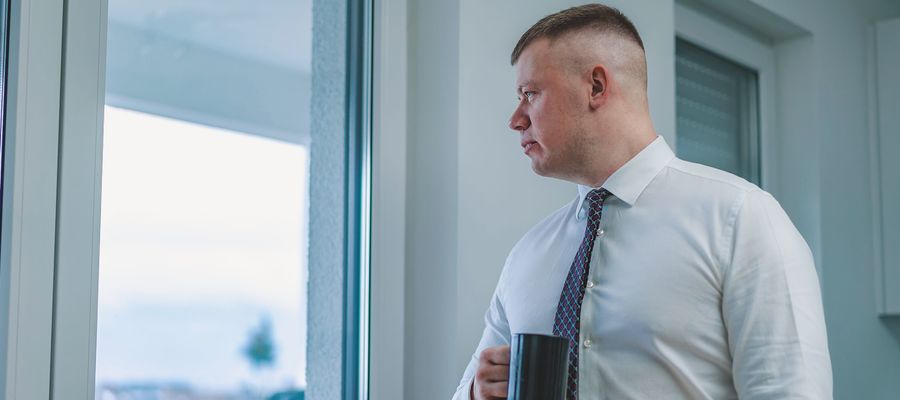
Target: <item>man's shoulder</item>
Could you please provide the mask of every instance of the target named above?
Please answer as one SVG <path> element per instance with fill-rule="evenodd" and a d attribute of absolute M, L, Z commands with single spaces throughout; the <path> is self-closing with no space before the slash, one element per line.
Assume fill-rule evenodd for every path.
<path fill-rule="evenodd" d="M 567 203 L 549 214 L 535 224 L 525 232 L 511 250 L 511 256 L 521 249 L 534 249 L 538 243 L 546 243 L 556 237 L 564 234 L 569 224 L 574 217 L 579 198 L 577 195 Z"/>
<path fill-rule="evenodd" d="M 579 197 L 576 195 L 568 202 L 556 210 L 546 216 L 534 225 L 523 235 L 522 239 L 529 237 L 546 237 L 547 234 L 558 231 L 569 219 L 574 217 L 576 208 L 578 203 Z"/>
<path fill-rule="evenodd" d="M 667 178 L 663 181 L 665 186 L 660 188 L 673 203 L 678 203 L 679 200 L 693 204 L 703 205 L 705 209 L 712 210 L 717 208 L 732 209 L 743 203 L 751 194 L 756 193 L 770 195 L 755 184 L 741 177 L 726 171 L 700 164 L 679 159 L 674 159 L 667 167 Z"/>
<path fill-rule="evenodd" d="M 700 184 L 700 185 L 714 189 L 725 194 L 746 194 L 750 192 L 761 190 L 758 186 L 741 177 L 726 171 L 705 165 L 676 158 L 668 166 L 673 173 L 678 175 L 676 183 Z"/>
<path fill-rule="evenodd" d="M 563 238 L 567 231 L 573 229 L 574 212 L 577 207 L 579 199 L 577 195 L 571 200 L 533 225 L 524 233 L 510 250 L 500 277 L 501 285 L 512 276 L 519 276 L 524 271 L 528 270 L 528 266 L 543 265 L 548 254 L 556 254 L 559 246 L 566 241 Z"/>

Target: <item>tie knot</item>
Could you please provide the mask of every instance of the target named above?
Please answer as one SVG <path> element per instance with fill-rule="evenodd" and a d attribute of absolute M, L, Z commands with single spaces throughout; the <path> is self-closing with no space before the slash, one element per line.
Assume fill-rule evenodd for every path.
<path fill-rule="evenodd" d="M 601 188 L 591 190 L 587 195 L 588 209 L 593 212 L 596 212 L 602 210 L 603 202 L 612 194 L 605 189 Z"/>

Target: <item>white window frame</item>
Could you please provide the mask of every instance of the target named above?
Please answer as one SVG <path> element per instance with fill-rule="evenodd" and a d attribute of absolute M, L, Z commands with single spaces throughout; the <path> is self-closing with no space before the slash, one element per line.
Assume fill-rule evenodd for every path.
<path fill-rule="evenodd" d="M 93 373 L 96 330 L 97 256 L 99 237 L 100 153 L 102 146 L 102 113 L 104 86 L 106 13 L 106 0 L 84 0 L 71 7 L 63 0 L 21 0 L 11 2 L 7 110 L 3 219 L 0 259 L 0 356 L 0 389 L 4 399 L 57 399 L 94 400 Z"/>
<path fill-rule="evenodd" d="M 0 267 L 0 325 L 0 357 L 2 361 L 0 388 L 5 399 L 44 399 L 49 397 L 51 359 L 50 355 L 53 305 L 52 300 L 53 289 L 58 135 L 59 90 L 61 59 L 62 1 L 24 1 L 12 3 L 9 12 L 10 25 L 6 121 L 5 132 L 3 220 Z"/>
<path fill-rule="evenodd" d="M 404 399 L 405 343 L 406 203 L 407 152 L 407 48 L 408 4 L 406 0 L 374 0 L 373 101 L 371 264 L 369 362 L 369 398 L 373 400 Z"/>
<path fill-rule="evenodd" d="M 63 64 L 60 133 L 61 138 L 58 186 L 55 297 L 52 358 L 51 399 L 94 399 L 100 228 L 100 213 L 103 128 L 105 98 L 107 18 L 107 0 L 88 0 L 75 3 L 66 1 L 63 52 Z"/>
<path fill-rule="evenodd" d="M 713 18 L 676 1 L 674 9 L 676 35 L 703 48 L 757 71 L 758 80 L 759 120 L 759 161 L 761 185 L 765 189 L 773 185 L 778 178 L 776 173 L 774 141 L 772 136 L 775 132 L 776 116 L 775 100 L 776 92 L 776 65 L 774 48 L 770 42 L 736 25 L 731 24 L 719 18 Z"/>

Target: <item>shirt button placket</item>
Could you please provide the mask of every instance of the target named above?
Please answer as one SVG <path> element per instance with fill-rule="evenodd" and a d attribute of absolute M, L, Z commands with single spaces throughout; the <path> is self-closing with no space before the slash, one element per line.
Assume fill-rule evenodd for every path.
<path fill-rule="evenodd" d="M 580 350 L 579 361 L 579 370 L 578 391 L 584 393 L 597 393 L 596 378 L 593 374 L 588 373 L 588 365 L 593 365 L 596 363 L 589 361 L 596 357 L 592 348 L 595 344 L 592 339 L 592 335 L 594 327 L 595 305 L 595 299 L 592 295 L 593 288 L 596 286 L 596 277 L 598 272 L 600 256 L 599 258 L 600 246 L 598 240 L 593 246 L 590 264 L 588 272 L 584 298 L 582 305 L 581 316 L 580 342 L 579 343 Z M 586 396 L 583 398 L 589 398 L 592 396 Z"/>

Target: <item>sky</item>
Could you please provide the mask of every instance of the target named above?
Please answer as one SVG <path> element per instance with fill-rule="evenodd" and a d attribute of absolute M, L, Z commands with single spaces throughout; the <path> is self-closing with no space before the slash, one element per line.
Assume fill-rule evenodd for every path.
<path fill-rule="evenodd" d="M 308 150 L 303 146 L 106 106 L 103 158 L 97 360 L 97 383 L 180 382 L 211 390 L 233 390 L 247 385 L 305 387 L 307 206 Z M 255 372 L 241 352 L 253 330 L 265 318 L 271 319 L 276 348 L 276 365 L 271 371 Z"/>

